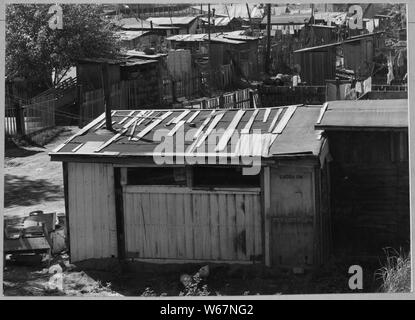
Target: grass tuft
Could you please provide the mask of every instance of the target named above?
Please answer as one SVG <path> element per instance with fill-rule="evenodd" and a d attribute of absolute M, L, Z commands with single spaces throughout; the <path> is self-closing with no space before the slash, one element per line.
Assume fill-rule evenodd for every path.
<path fill-rule="evenodd" d="M 386 256 L 386 261 L 382 267 L 376 271 L 376 276 L 382 280 L 381 291 L 384 292 L 389 293 L 410 292 L 411 280 L 411 269 L 410 256 L 400 251 L 390 248 L 384 249 Z"/>

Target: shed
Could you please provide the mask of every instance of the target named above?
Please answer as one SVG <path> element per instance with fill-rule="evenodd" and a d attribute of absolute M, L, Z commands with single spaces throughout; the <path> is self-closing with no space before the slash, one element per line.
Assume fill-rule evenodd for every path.
<path fill-rule="evenodd" d="M 116 34 L 119 38 L 121 42 L 122 47 L 129 50 L 137 49 L 141 49 L 142 47 L 143 46 L 148 48 L 151 47 L 151 32 L 149 31 L 127 31 L 124 30 L 116 32 Z"/>
<path fill-rule="evenodd" d="M 216 16 L 218 17 L 211 18 L 210 25 L 209 23 L 209 19 L 205 17 L 201 18 L 200 20 L 202 24 L 203 30 L 203 32 L 208 32 L 208 27 L 213 32 L 223 32 L 241 29 L 242 25 L 242 21 L 235 17 Z"/>
<path fill-rule="evenodd" d="M 409 198 L 408 128 L 408 103 L 406 99 L 389 99 L 387 100 L 328 101 L 315 128 L 324 130 L 329 143 L 332 160 L 330 166 L 331 188 L 330 192 L 333 223 L 334 253 L 350 256 L 382 256 L 384 247 L 403 248 L 409 248 L 410 231 Z"/>
<path fill-rule="evenodd" d="M 300 74 L 303 82 L 305 82 L 309 85 L 325 85 L 326 80 L 335 79 L 336 65 L 336 45 L 330 44 L 324 45 L 301 49 L 294 51 L 294 63 L 299 65 L 301 69 Z"/>
<path fill-rule="evenodd" d="M 50 154 L 52 161 L 63 161 L 66 211 L 71 261 L 77 261 L 92 258 L 116 257 L 156 262 L 189 262 L 262 263 L 266 265 L 311 267 L 318 265 L 327 259 L 330 249 L 327 167 L 328 146 L 320 131 L 314 129 L 321 107 L 299 105 L 274 108 L 247 109 L 117 110 L 112 112 L 114 132 L 106 131 L 104 113 Z"/>
<path fill-rule="evenodd" d="M 151 22 L 160 26 L 164 26 L 179 27 L 179 34 L 184 34 L 195 33 L 199 27 L 198 23 L 200 17 L 196 16 L 184 16 L 180 17 L 177 16 L 173 17 L 150 17 L 145 21 Z"/>
<path fill-rule="evenodd" d="M 331 80 L 335 79 L 336 69 L 336 64 L 337 56 L 344 56 L 344 68 L 356 71 L 359 77 L 367 78 L 367 71 L 370 74 L 372 64 L 374 56 L 374 38 L 384 32 L 378 32 L 369 34 L 361 35 L 348 38 L 343 41 L 311 47 L 301 49 L 294 51 L 294 57 L 295 63 L 299 64 L 301 68 L 301 75 L 309 85 L 321 85 L 325 83 L 325 80 Z M 338 54 L 338 49 L 343 52 Z"/>

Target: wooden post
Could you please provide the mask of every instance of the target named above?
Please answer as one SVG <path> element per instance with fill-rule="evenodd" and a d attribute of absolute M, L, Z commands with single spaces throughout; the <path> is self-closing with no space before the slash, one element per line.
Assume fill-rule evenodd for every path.
<path fill-rule="evenodd" d="M 111 90 L 110 86 L 108 66 L 108 63 L 103 63 L 102 66 L 102 81 L 104 93 L 105 114 L 106 122 L 106 129 L 112 131 L 111 107 L 110 102 L 110 90 Z"/>
<path fill-rule="evenodd" d="M 237 99 L 236 90 L 233 94 L 234 109 L 235 108 L 239 107 L 238 106 Z"/>
<path fill-rule="evenodd" d="M 177 102 L 176 87 L 176 82 L 173 78 L 172 76 L 171 80 L 172 94 L 172 99 L 173 103 Z"/>
<path fill-rule="evenodd" d="M 219 108 L 223 109 L 224 107 L 224 99 L 225 101 L 224 96 L 222 93 L 219 97 Z"/>
<path fill-rule="evenodd" d="M 250 108 L 255 108 L 254 97 L 254 93 L 251 89 L 249 92 L 249 100 Z"/>
<path fill-rule="evenodd" d="M 65 222 L 66 226 L 65 225 L 66 232 L 65 236 L 66 236 L 65 242 L 70 261 L 71 263 L 70 244 L 70 230 L 69 209 L 69 195 L 68 174 L 68 162 L 62 162 L 63 174 L 64 195 L 65 218 Z"/>
<path fill-rule="evenodd" d="M 23 109 L 19 102 L 14 95 L 14 92 L 13 83 L 10 83 L 9 89 L 10 93 L 11 99 L 13 102 L 15 121 L 16 119 L 16 133 L 19 135 L 25 135 L 25 122 Z"/>
<path fill-rule="evenodd" d="M 78 126 L 81 128 L 83 124 L 83 98 L 82 85 L 78 84 L 80 85 L 77 85 L 77 95 L 78 113 L 79 121 Z"/>
<path fill-rule="evenodd" d="M 124 217 L 123 196 L 121 178 L 122 178 L 121 173 L 122 168 L 114 168 L 115 198 L 116 220 L 117 247 L 117 253 L 119 261 L 125 259 L 125 244 Z"/>
<path fill-rule="evenodd" d="M 270 60 L 271 40 L 271 4 L 268 3 L 267 6 L 267 45 L 266 49 L 265 66 L 265 73 L 269 75 L 270 71 Z"/>
<path fill-rule="evenodd" d="M 266 266 L 271 266 L 270 251 L 270 198 L 271 196 L 270 191 L 271 187 L 270 182 L 270 167 L 266 166 L 268 167 L 263 167 L 263 184 L 262 188 L 263 194 L 263 206 L 264 206 L 263 210 L 264 216 L 263 215 L 264 221 L 263 219 L 264 227 L 264 261 Z"/>
<path fill-rule="evenodd" d="M 340 82 L 339 78 L 336 78 L 336 100 L 340 100 Z"/>

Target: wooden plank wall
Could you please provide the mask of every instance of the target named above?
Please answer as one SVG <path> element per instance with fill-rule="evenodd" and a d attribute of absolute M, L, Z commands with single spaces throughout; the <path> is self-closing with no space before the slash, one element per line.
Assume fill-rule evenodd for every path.
<path fill-rule="evenodd" d="M 335 252 L 358 256 L 374 256 L 383 255 L 382 249 L 386 247 L 401 248 L 409 248 L 409 175 L 408 152 L 408 132 L 330 132 L 328 137 L 330 142 L 330 150 L 333 160 L 330 165 L 334 248 Z"/>
<path fill-rule="evenodd" d="M 249 261 L 256 255 L 259 260 L 262 253 L 261 212 L 259 191 L 215 191 L 193 190 L 181 187 L 124 186 L 124 210 L 126 251 L 127 257 L 156 259 L 197 260 L 224 261 Z"/>
<path fill-rule="evenodd" d="M 68 186 L 69 218 L 71 261 L 73 262 L 93 258 L 100 258 L 117 257 L 116 225 L 115 208 L 114 171 L 112 165 L 107 164 L 87 163 L 68 163 Z"/>

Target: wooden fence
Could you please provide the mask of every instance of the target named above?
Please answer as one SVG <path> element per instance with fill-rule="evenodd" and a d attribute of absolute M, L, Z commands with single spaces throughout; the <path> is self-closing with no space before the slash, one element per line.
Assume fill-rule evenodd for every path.
<path fill-rule="evenodd" d="M 30 100 L 14 99 L 6 94 L 5 121 L 5 135 L 23 135 L 32 134 L 44 129 L 55 126 L 55 117 L 56 99 L 52 95 L 33 98 Z"/>
<path fill-rule="evenodd" d="M 407 85 L 372 85 L 372 91 L 408 91 L 408 89 Z"/>
<path fill-rule="evenodd" d="M 243 89 L 241 90 L 237 90 L 233 92 L 226 93 L 222 95 L 211 98 L 198 99 L 193 101 L 188 102 L 183 104 L 183 107 L 193 108 L 210 109 L 229 109 L 234 108 L 243 109 L 250 108 L 259 107 L 259 98 L 257 93 L 249 89 Z"/>
<path fill-rule="evenodd" d="M 93 91 L 84 92 L 82 97 L 80 109 L 80 121 L 79 126 L 82 127 L 97 117 L 105 111 L 104 98 L 104 93 L 103 89 L 91 90 Z M 117 97 L 116 95 L 112 95 L 111 99 L 116 99 Z"/>
<path fill-rule="evenodd" d="M 37 98 L 31 99 L 30 104 L 25 105 L 22 107 L 23 109 L 25 128 L 25 134 L 31 134 L 44 129 L 55 126 L 55 120 L 56 98 L 53 96 L 42 96 Z"/>
<path fill-rule="evenodd" d="M 258 90 L 259 97 L 263 107 L 270 107 L 287 105 L 298 104 L 323 104 L 326 100 L 326 86 L 298 86 L 294 87 L 288 86 L 279 86 L 261 85 Z"/>

